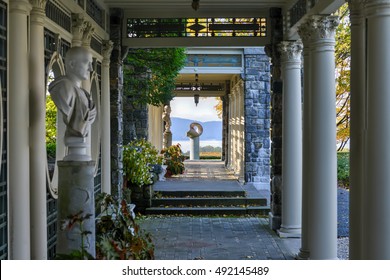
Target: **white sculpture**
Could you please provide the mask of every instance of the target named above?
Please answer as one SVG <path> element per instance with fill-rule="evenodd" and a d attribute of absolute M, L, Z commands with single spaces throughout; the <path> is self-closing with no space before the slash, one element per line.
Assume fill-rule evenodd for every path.
<path fill-rule="evenodd" d="M 91 96 L 88 92 L 81 87 L 82 81 L 90 78 L 90 73 L 92 70 L 92 55 L 88 50 L 82 47 L 72 47 L 67 53 L 65 59 L 66 74 L 55 79 L 49 86 L 49 91 L 56 106 L 63 116 L 63 120 L 66 126 L 64 142 L 68 149 L 67 154 L 64 159 L 67 161 L 82 161 L 91 160 L 91 158 L 87 153 L 88 144 L 86 138 L 90 131 L 90 126 L 96 118 L 96 108 Z"/>
<path fill-rule="evenodd" d="M 187 133 L 187 137 L 191 138 L 190 139 L 190 160 L 197 160 L 201 157 L 198 156 L 200 155 L 199 138 L 202 134 L 203 132 L 203 128 L 199 123 L 195 123 L 195 122 L 190 124 L 190 129 Z"/>
<path fill-rule="evenodd" d="M 171 132 L 170 128 L 171 126 L 171 119 L 170 117 L 171 109 L 170 105 L 165 105 L 164 108 L 162 118 L 165 123 L 165 132 Z"/>

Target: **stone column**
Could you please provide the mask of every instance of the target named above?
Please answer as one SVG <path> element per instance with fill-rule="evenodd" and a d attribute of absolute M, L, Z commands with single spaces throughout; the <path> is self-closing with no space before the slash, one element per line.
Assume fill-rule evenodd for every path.
<path fill-rule="evenodd" d="M 9 163 L 8 167 L 9 179 L 9 259 L 30 259 L 30 198 L 29 133 L 29 80 L 28 28 L 28 17 L 31 7 L 29 1 L 25 0 L 16 0 L 9 3 L 9 47 L 9 66 L 8 70 L 9 80 L 8 108 L 9 114 L 9 124 L 8 128 L 9 138 Z"/>
<path fill-rule="evenodd" d="M 119 9 L 110 9 L 110 38 L 114 44 L 111 56 L 110 71 L 110 90 L 111 122 L 111 166 L 112 194 L 117 195 L 121 198 L 121 192 L 123 185 L 123 147 L 122 149 L 123 141 L 123 58 L 124 52 L 122 49 L 122 45 L 121 41 L 122 37 L 122 32 L 123 10 Z"/>
<path fill-rule="evenodd" d="M 91 39 L 94 32 L 94 28 L 93 28 L 91 23 L 86 21 L 84 24 L 83 36 L 82 37 L 82 47 L 83 47 L 89 50 L 91 49 L 90 46 Z M 82 86 L 87 92 L 91 92 L 91 79 L 87 79 L 82 81 Z M 88 138 L 90 142 L 91 141 L 90 136 L 91 136 L 90 134 Z"/>
<path fill-rule="evenodd" d="M 364 237 L 366 244 L 364 259 L 390 259 L 390 220 L 389 216 L 390 212 L 390 149 L 389 145 L 390 141 L 390 79 L 389 75 L 390 71 L 390 0 L 373 0 L 371 1 L 366 1 L 365 12 L 367 19 L 367 122 L 367 142 L 366 146 L 367 152 L 367 188 L 365 200 L 367 208 L 365 210 L 366 220 L 364 225 L 367 230 Z"/>
<path fill-rule="evenodd" d="M 232 114 L 233 114 L 232 110 L 232 106 L 233 100 L 232 94 L 231 92 L 228 96 L 229 101 L 228 114 L 228 131 L 229 131 L 228 135 L 228 139 L 227 160 L 227 168 L 230 169 L 231 169 L 232 161 L 232 138 L 233 128 L 232 124 L 233 118 Z"/>
<path fill-rule="evenodd" d="M 237 146 L 236 148 L 237 142 L 237 103 L 236 105 L 237 99 L 236 90 L 234 87 L 232 94 L 232 158 L 231 167 L 234 172 L 236 171 L 236 158 Z"/>
<path fill-rule="evenodd" d="M 245 94 L 243 86 L 243 83 L 241 83 L 240 90 L 241 94 L 240 101 L 240 113 L 241 111 L 240 118 L 240 141 L 241 145 L 240 150 L 240 167 L 239 178 L 240 182 L 245 182 L 245 109 L 244 105 L 245 99 Z"/>
<path fill-rule="evenodd" d="M 72 16 L 72 35 L 73 35 L 71 44 L 73 45 L 71 46 L 82 46 L 84 31 L 86 27 L 87 21 L 86 23 L 85 18 L 83 14 L 81 13 L 75 14 L 77 13 L 73 13 Z"/>
<path fill-rule="evenodd" d="M 30 92 L 30 143 L 31 147 L 30 152 L 30 196 L 31 210 L 30 214 L 31 220 L 31 259 L 43 260 L 47 258 L 47 222 L 46 199 L 46 169 L 43 163 L 46 162 L 46 152 L 45 139 L 46 135 L 45 126 L 45 114 L 46 110 L 45 97 L 45 88 L 44 49 L 44 25 L 46 0 L 30 0 L 32 7 L 30 18 L 30 45 L 29 64 L 30 70 L 29 74 Z"/>
<path fill-rule="evenodd" d="M 278 44 L 283 40 L 283 17 L 281 8 L 270 8 L 270 31 L 271 43 L 265 47 L 265 50 L 272 63 L 271 70 L 272 75 L 270 79 L 271 81 L 271 138 L 272 142 L 271 151 L 271 160 L 272 164 L 271 173 L 271 211 L 269 217 L 270 227 L 274 230 L 279 230 L 281 223 L 281 197 L 282 181 L 281 177 L 282 173 L 282 87 L 280 64 L 280 54 L 277 48 Z"/>
<path fill-rule="evenodd" d="M 282 161 L 282 221 L 281 228 L 278 232 L 280 237 L 300 237 L 301 233 L 301 221 L 302 189 L 302 134 L 301 95 L 302 91 L 301 80 L 301 57 L 302 47 L 301 42 L 288 41 L 284 41 L 279 44 L 279 49 L 281 53 L 282 70 L 283 90 L 283 133 L 282 152 L 283 156 Z"/>
<path fill-rule="evenodd" d="M 349 223 L 350 227 L 349 250 L 349 259 L 362 259 L 363 255 L 363 233 L 365 229 L 363 222 L 363 215 L 366 210 L 370 213 L 369 208 L 365 209 L 364 204 L 365 196 L 363 192 L 366 187 L 365 177 L 366 169 L 365 146 L 366 114 L 366 29 L 365 18 L 363 14 L 363 0 L 349 0 L 351 28 L 351 87 L 350 138 L 350 216 Z"/>
<path fill-rule="evenodd" d="M 297 257 L 299 259 L 305 260 L 309 258 L 310 254 L 309 247 L 309 216 L 310 214 L 309 201 L 311 185 L 311 154 L 310 149 L 311 113 L 310 106 L 311 102 L 310 85 L 311 70 L 310 51 L 310 33 L 308 29 L 309 28 L 308 24 L 302 24 L 299 29 L 298 32 L 303 42 L 304 65 L 303 68 L 304 75 L 303 98 L 303 118 L 302 161 L 302 219 L 301 242 L 301 247 Z"/>
<path fill-rule="evenodd" d="M 318 16 L 311 16 L 308 23 L 310 28 L 311 42 L 311 120 L 311 149 L 312 165 L 311 169 L 312 179 L 314 183 L 311 187 L 309 202 L 310 216 L 309 215 L 310 234 L 309 241 L 310 259 L 337 259 L 337 169 L 336 136 L 335 81 L 335 64 L 334 60 L 335 30 L 339 22 L 338 17 L 328 16 Z"/>
<path fill-rule="evenodd" d="M 102 192 L 111 193 L 111 147 L 110 134 L 111 134 L 110 117 L 110 58 L 113 47 L 113 43 L 107 40 L 103 42 L 103 48 L 102 52 L 103 56 L 102 66 L 101 81 L 101 125 L 102 129 L 101 138 L 101 165 L 102 187 Z"/>

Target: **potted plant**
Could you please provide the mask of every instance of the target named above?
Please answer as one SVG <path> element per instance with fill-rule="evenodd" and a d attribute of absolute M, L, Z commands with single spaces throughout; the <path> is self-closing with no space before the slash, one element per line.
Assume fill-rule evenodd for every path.
<path fill-rule="evenodd" d="M 164 149 L 160 152 L 164 155 L 164 159 L 163 162 L 167 167 L 166 177 L 170 177 L 170 176 L 179 174 L 183 174 L 184 170 L 185 170 L 184 163 L 184 156 L 181 150 L 181 148 L 180 144 L 176 144 L 169 147 L 166 149 Z"/>

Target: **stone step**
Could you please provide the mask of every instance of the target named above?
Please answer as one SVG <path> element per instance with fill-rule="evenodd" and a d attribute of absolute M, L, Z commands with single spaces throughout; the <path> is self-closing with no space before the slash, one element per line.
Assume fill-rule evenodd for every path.
<path fill-rule="evenodd" d="M 233 197 L 222 197 L 200 198 L 196 197 L 192 198 L 182 197 L 177 198 L 156 198 L 152 199 L 152 207 L 179 206 L 189 206 L 187 207 L 196 206 L 206 206 L 210 207 L 215 206 L 223 206 L 227 207 L 236 206 L 266 206 L 268 201 L 264 198 L 253 198 L 237 197 L 239 198 Z"/>
<path fill-rule="evenodd" d="M 173 191 L 166 190 L 162 190 L 164 191 L 159 191 L 155 192 L 155 196 L 168 197 L 181 197 L 179 198 L 186 197 L 245 197 L 245 191 L 243 190 L 230 191 L 216 190 L 182 190 L 184 191 L 178 190 L 171 190 Z"/>
<path fill-rule="evenodd" d="M 268 206 L 261 206 L 257 207 L 169 207 L 165 208 L 161 207 L 151 207 L 146 209 L 146 214 L 153 215 L 199 215 L 197 216 L 204 215 L 249 215 L 247 214 L 254 215 L 260 215 L 267 216 L 270 210 Z"/>

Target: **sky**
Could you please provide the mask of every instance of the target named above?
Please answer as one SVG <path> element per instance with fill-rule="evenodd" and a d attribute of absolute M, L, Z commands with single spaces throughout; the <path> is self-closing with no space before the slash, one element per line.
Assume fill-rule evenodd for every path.
<path fill-rule="evenodd" d="M 170 103 L 172 111 L 171 113 L 171 117 L 175 117 L 189 119 L 202 122 L 211 121 L 222 121 L 218 118 L 216 110 L 214 108 L 218 101 L 215 97 L 204 98 L 200 98 L 197 108 L 195 105 L 194 98 L 192 97 L 175 97 Z"/>

